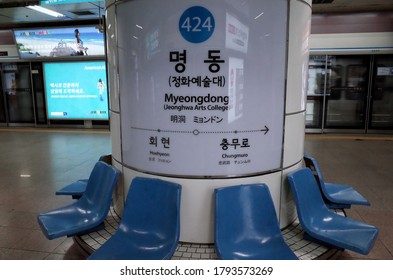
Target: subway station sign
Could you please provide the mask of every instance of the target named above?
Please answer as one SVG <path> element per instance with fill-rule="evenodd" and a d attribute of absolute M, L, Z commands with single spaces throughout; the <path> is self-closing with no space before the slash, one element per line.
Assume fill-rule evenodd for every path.
<path fill-rule="evenodd" d="M 117 17 L 121 112 L 122 154 L 124 164 L 137 170 L 159 174 L 177 176 L 211 176 L 215 177 L 242 176 L 261 173 L 280 168 L 282 155 L 285 85 L 287 7 L 287 1 L 268 0 L 262 1 L 202 1 L 197 5 L 192 1 L 179 0 L 167 6 L 163 0 L 127 1 L 116 9 Z"/>

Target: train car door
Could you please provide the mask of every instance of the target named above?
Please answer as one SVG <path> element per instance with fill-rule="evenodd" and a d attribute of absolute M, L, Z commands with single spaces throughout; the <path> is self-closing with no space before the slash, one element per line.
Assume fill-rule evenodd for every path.
<path fill-rule="evenodd" d="M 318 133 L 322 132 L 322 125 L 324 116 L 325 90 L 325 84 L 327 72 L 326 55 L 314 55 L 310 57 L 309 61 L 308 80 L 307 97 L 306 110 L 306 126 L 309 132 L 314 132 Z"/>
<path fill-rule="evenodd" d="M 36 125 L 47 125 L 46 103 L 45 98 L 45 94 L 43 72 L 43 67 L 41 62 L 31 62 L 32 85 L 34 96 L 34 105 L 35 117 Z"/>
<path fill-rule="evenodd" d="M 370 67 L 369 56 L 328 56 L 329 74 L 326 85 L 326 93 L 325 129 L 352 129 L 365 130 L 365 122 L 367 103 L 367 96 L 369 77 L 369 69 Z"/>
<path fill-rule="evenodd" d="M 371 106 L 369 122 L 369 129 L 380 130 L 384 131 L 387 130 L 393 130 L 393 55 L 374 55 L 373 80 L 371 95 Z"/>
<path fill-rule="evenodd" d="M 4 63 L 2 66 L 1 76 L 3 91 L 5 96 L 6 118 L 9 125 L 15 125 L 34 124 L 34 117 L 33 100 L 31 84 L 30 67 L 30 63 Z"/>
<path fill-rule="evenodd" d="M 3 84 L 2 81 L 1 68 L 1 64 L 0 67 L 0 126 L 6 126 L 7 121 L 6 120 L 6 112 L 5 101 L 5 97 L 2 85 Z"/>

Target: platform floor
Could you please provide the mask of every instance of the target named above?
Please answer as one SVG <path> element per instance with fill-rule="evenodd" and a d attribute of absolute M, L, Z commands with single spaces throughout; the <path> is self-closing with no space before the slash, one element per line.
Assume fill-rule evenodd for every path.
<path fill-rule="evenodd" d="M 71 238 L 60 238 L 53 240 L 47 240 L 41 231 L 36 221 L 36 214 L 71 203 L 71 198 L 63 196 L 54 196 L 55 191 L 67 184 L 78 179 L 87 177 L 100 155 L 111 152 L 110 135 L 108 131 L 21 129 L 0 128 L 0 259 L 28 260 L 55 259 L 86 259 L 86 252 Z M 340 254 L 337 259 L 393 259 L 393 136 L 375 136 L 353 135 L 349 136 L 333 135 L 307 135 L 305 141 L 305 151 L 317 159 L 327 181 L 352 185 L 372 202 L 370 207 L 355 206 L 346 211 L 346 215 L 377 226 L 381 232 L 372 251 L 366 256 L 347 251 Z M 211 246 L 196 248 L 189 244 L 180 244 L 175 257 L 185 258 L 194 253 L 201 253 L 195 256 L 214 258 L 214 252 Z M 295 223 L 293 232 L 299 232 Z M 306 258 L 306 253 L 299 257 Z"/>

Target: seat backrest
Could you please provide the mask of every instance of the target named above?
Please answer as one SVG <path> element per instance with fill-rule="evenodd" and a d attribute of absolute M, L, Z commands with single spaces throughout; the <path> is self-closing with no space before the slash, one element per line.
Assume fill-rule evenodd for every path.
<path fill-rule="evenodd" d="M 322 189 L 322 190 L 325 188 L 323 176 L 318 164 L 315 158 L 308 156 L 310 155 L 304 154 L 304 157 L 303 157 L 306 167 L 308 167 L 313 173 L 317 180 L 317 182 Z"/>
<path fill-rule="evenodd" d="M 112 156 L 111 154 L 108 154 L 100 156 L 99 161 L 102 161 L 110 165 L 112 165 Z"/>
<path fill-rule="evenodd" d="M 220 188 L 215 190 L 215 238 L 219 246 L 221 242 L 232 244 L 241 242 L 243 240 L 257 238 L 261 240 L 281 234 L 276 213 L 269 189 L 265 184 L 249 184 Z"/>
<path fill-rule="evenodd" d="M 98 161 L 95 165 L 91 173 L 86 186 L 86 191 L 82 196 L 80 200 L 82 205 L 84 203 L 93 207 L 97 210 L 102 211 L 108 211 L 111 203 L 113 193 L 115 188 L 117 184 L 118 178 L 120 174 L 119 170 L 112 166 L 102 161 Z"/>
<path fill-rule="evenodd" d="M 127 231 L 145 232 L 147 234 L 153 234 L 163 239 L 175 241 L 177 245 L 180 232 L 180 209 L 181 185 L 160 179 L 135 177 L 132 182 L 127 197 L 119 229 Z"/>
<path fill-rule="evenodd" d="M 321 193 L 318 188 L 318 184 L 312 172 L 309 168 L 305 167 L 288 174 L 288 181 L 294 196 L 297 211 L 301 224 L 306 223 L 312 222 L 313 218 L 320 213 L 324 211 L 329 211 L 323 200 Z"/>

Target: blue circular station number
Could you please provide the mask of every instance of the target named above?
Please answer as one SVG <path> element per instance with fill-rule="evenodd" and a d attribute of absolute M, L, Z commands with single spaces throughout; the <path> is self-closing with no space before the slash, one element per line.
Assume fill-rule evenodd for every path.
<path fill-rule="evenodd" d="M 201 43 L 209 39 L 213 33 L 215 28 L 215 21 L 213 16 L 211 12 L 207 9 L 203 7 L 199 6 L 193 6 L 184 11 L 180 18 L 179 23 L 179 30 L 183 38 L 189 42 L 194 43 Z"/>

